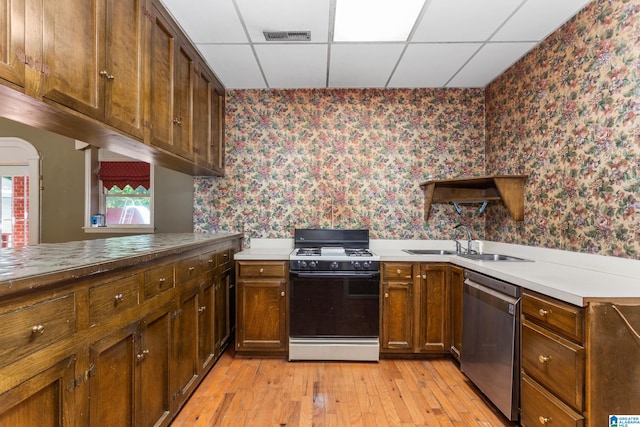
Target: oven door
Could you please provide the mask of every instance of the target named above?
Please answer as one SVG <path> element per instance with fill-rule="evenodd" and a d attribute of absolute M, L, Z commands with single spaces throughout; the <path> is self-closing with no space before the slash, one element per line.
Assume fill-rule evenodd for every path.
<path fill-rule="evenodd" d="M 290 272 L 290 338 L 379 338 L 379 296 L 380 276 L 379 272 Z"/>

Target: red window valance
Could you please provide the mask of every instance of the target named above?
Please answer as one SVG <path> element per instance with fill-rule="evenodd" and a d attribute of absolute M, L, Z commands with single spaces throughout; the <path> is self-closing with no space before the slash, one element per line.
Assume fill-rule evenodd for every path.
<path fill-rule="evenodd" d="M 143 162 L 100 162 L 99 174 L 98 175 L 104 186 L 110 190 L 114 185 L 121 189 L 129 185 L 134 189 L 142 185 L 147 191 L 150 187 L 150 164 Z"/>

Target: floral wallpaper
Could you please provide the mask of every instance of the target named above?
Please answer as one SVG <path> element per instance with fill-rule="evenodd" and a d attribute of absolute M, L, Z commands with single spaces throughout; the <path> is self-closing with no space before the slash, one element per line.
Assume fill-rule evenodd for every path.
<path fill-rule="evenodd" d="M 596 0 L 484 89 L 243 90 L 227 92 L 226 133 L 226 176 L 222 178 L 195 178 L 194 223 L 195 231 L 244 230 L 249 237 L 288 238 L 296 227 L 367 227 L 375 239 L 450 239 L 455 223 L 470 225 L 474 238 L 640 259 L 640 25 L 640 5 L 637 0 Z M 478 215 L 476 206 L 463 205 L 463 214 L 457 214 L 451 205 L 433 204 L 428 224 L 423 219 L 423 195 L 418 185 L 427 179 L 477 175 L 486 173 L 529 174 L 525 196 L 525 221 L 515 222 L 500 203 L 490 204 L 485 214 Z"/>
<path fill-rule="evenodd" d="M 473 226 L 474 236 L 482 236 L 484 221 L 474 221 L 472 209 L 467 209 L 459 216 L 450 205 L 434 205 L 429 223 L 423 220 L 423 194 L 419 185 L 427 179 L 484 173 L 484 91 L 480 89 L 434 89 L 362 90 L 324 89 L 320 90 L 240 90 L 227 92 L 226 137 L 226 174 L 224 178 L 196 178 L 195 211 L 195 230 L 199 231 L 244 229 L 250 237 L 275 238 L 293 237 L 293 229 L 308 227 L 369 228 L 372 238 L 395 239 L 431 239 L 450 238 L 455 224 L 461 221 Z"/>
<path fill-rule="evenodd" d="M 600 0 L 592 3 L 486 88 L 487 127 L 486 140 L 486 168 L 497 173 L 529 173 L 525 197 L 525 221 L 513 222 L 503 210 L 487 208 L 486 239 L 491 240 L 640 259 L 640 2 L 626 0 Z"/>

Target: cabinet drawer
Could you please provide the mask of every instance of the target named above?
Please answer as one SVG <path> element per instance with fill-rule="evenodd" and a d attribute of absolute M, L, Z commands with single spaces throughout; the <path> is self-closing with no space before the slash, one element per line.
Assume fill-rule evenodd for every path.
<path fill-rule="evenodd" d="M 213 251 L 200 255 L 200 266 L 202 272 L 207 272 L 211 270 L 216 268 L 218 264 L 217 261 L 217 257 L 218 251 Z"/>
<path fill-rule="evenodd" d="M 583 343 L 584 319 L 584 310 L 580 307 L 575 306 L 541 296 L 524 293 L 522 300 L 522 312 L 527 318 L 565 335 L 569 338 L 577 341 Z"/>
<path fill-rule="evenodd" d="M 176 279 L 177 283 L 181 284 L 194 278 L 198 276 L 200 272 L 200 256 L 195 256 L 178 261 L 176 268 Z"/>
<path fill-rule="evenodd" d="M 231 248 L 226 248 L 228 249 L 223 249 L 218 251 L 217 254 L 217 265 L 219 266 L 223 266 L 223 267 L 230 263 L 232 259 L 232 252 Z"/>
<path fill-rule="evenodd" d="M 165 291 L 173 288 L 175 283 L 174 280 L 174 267 L 172 264 L 151 269 L 145 272 L 144 293 L 145 300 L 147 299 L 160 294 Z"/>
<path fill-rule="evenodd" d="M 522 329 L 522 367 L 524 371 L 554 393 L 561 399 L 578 411 L 582 411 L 583 407 L 585 364 L 584 348 L 528 321 L 524 321 Z"/>
<path fill-rule="evenodd" d="M 139 304 L 139 286 L 140 276 L 137 274 L 122 278 L 115 281 L 106 283 L 90 288 L 89 293 L 89 316 L 90 324 L 95 324 L 105 320 L 112 316 L 122 312 Z"/>
<path fill-rule="evenodd" d="M 252 263 L 238 262 L 239 270 L 239 277 L 261 277 L 284 278 L 286 273 L 286 264 L 283 262 L 268 262 Z"/>
<path fill-rule="evenodd" d="M 394 279 L 412 279 L 413 275 L 413 263 L 390 263 L 386 262 L 388 263 L 383 263 L 383 280 Z"/>
<path fill-rule="evenodd" d="M 561 426 L 582 427 L 584 424 L 584 418 L 556 398 L 527 375 L 523 375 L 522 379 L 521 398 L 521 426 L 528 427 L 545 425 L 554 426 Z"/>
<path fill-rule="evenodd" d="M 75 294 L 70 294 L 61 297 L 45 301 L 0 315 L 0 366 L 3 366 L 17 359 L 64 338 L 71 336 L 75 333 L 76 321 Z"/>

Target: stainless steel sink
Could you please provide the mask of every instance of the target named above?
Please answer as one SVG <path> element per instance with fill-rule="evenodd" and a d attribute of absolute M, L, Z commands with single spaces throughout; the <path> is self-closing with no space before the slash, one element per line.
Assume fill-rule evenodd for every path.
<path fill-rule="evenodd" d="M 469 259 L 479 261 L 512 261 L 527 262 L 531 262 L 531 260 L 502 254 L 483 253 L 481 254 L 460 254 L 459 256 Z"/>
<path fill-rule="evenodd" d="M 455 251 L 446 250 L 442 249 L 405 249 L 403 251 L 412 255 L 450 255 L 455 254 Z"/>

